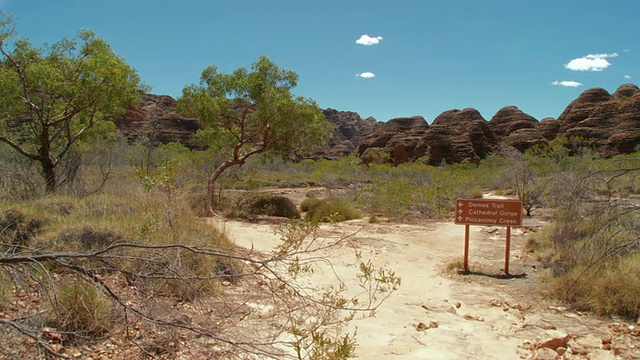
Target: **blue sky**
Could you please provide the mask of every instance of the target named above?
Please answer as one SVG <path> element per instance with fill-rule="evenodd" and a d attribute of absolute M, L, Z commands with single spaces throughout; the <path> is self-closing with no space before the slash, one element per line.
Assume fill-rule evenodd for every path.
<path fill-rule="evenodd" d="M 637 25 L 640 17 L 640 0 L 443 0 L 439 1 L 421 0 L 325 0 L 321 1 L 289 0 L 152 0 L 55 0 L 0 0 L 0 10 L 13 14 L 18 37 L 30 39 L 33 44 L 53 43 L 82 29 L 92 29 L 129 63 L 152 88 L 152 93 L 179 96 L 186 85 L 198 82 L 201 71 L 208 65 L 216 65 L 223 73 L 250 66 L 260 55 L 267 55 L 281 67 L 295 71 L 300 75 L 296 94 L 315 99 L 321 107 L 357 112 L 364 118 L 371 116 L 382 122 L 395 117 L 421 115 L 430 122 L 439 114 L 450 109 L 477 108 L 487 121 L 502 107 L 512 104 L 538 119 L 558 116 L 571 101 L 588 88 L 601 87 L 612 93 L 623 83 L 636 83 L 640 77 L 640 38 Z"/>

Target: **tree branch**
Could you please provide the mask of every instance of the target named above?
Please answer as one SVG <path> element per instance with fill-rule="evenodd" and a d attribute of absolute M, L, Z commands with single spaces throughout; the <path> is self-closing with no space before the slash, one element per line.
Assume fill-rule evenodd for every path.
<path fill-rule="evenodd" d="M 17 151 L 22 155 L 28 157 L 28 158 L 36 161 L 40 161 L 41 160 L 41 156 L 34 154 L 30 153 L 22 148 L 22 147 L 10 139 L 7 138 L 3 136 L 0 136 L 0 141 L 6 143 Z"/>

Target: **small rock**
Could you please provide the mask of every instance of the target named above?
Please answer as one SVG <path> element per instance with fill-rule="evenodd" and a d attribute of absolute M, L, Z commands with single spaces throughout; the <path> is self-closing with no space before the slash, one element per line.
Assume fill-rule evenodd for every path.
<path fill-rule="evenodd" d="M 585 356 L 589 353 L 588 352 L 585 348 L 580 345 L 576 344 L 572 344 L 570 348 L 571 349 L 571 353 L 575 355 L 580 355 Z"/>
<path fill-rule="evenodd" d="M 63 345 L 55 343 L 49 345 L 54 351 L 60 354 L 64 354 L 66 351 L 66 350 Z"/>
<path fill-rule="evenodd" d="M 457 312 L 455 307 L 451 307 L 446 311 L 449 313 L 453 314 L 457 314 Z"/>
<path fill-rule="evenodd" d="M 614 355 L 620 355 L 625 352 L 628 352 L 629 349 L 627 347 L 618 345 L 619 346 L 614 347 L 613 350 Z"/>
<path fill-rule="evenodd" d="M 487 228 L 482 229 L 486 232 L 490 234 L 494 234 L 498 232 L 498 229 L 494 227 L 485 227 Z"/>
<path fill-rule="evenodd" d="M 484 319 L 483 317 L 475 316 L 469 314 L 465 314 L 464 317 L 465 319 L 469 320 L 482 321 L 480 322 L 484 321 Z"/>
<path fill-rule="evenodd" d="M 558 312 L 563 312 L 567 311 L 567 308 L 563 306 L 549 306 L 548 309 Z"/>
<path fill-rule="evenodd" d="M 433 328 L 438 328 L 439 326 L 439 324 L 438 323 L 434 321 L 430 321 L 429 325 L 425 324 L 426 323 L 421 322 L 416 326 L 416 330 L 419 331 L 424 331 Z"/>
<path fill-rule="evenodd" d="M 553 350 L 557 350 L 560 347 L 566 348 L 567 347 L 567 343 L 570 338 L 571 337 L 567 334 L 561 336 L 557 336 L 544 342 L 539 345 L 540 348 L 548 348 Z"/>
<path fill-rule="evenodd" d="M 567 349 L 568 348 L 563 347 L 559 347 L 556 350 L 556 354 L 557 352 L 558 356 L 562 356 L 566 353 Z"/>
<path fill-rule="evenodd" d="M 460 302 L 456 302 L 455 305 L 456 308 L 460 308 L 462 305 Z"/>
<path fill-rule="evenodd" d="M 537 350 L 537 351 L 534 358 L 536 360 L 556 360 L 558 359 L 558 355 L 554 350 L 547 348 L 541 348 Z"/>

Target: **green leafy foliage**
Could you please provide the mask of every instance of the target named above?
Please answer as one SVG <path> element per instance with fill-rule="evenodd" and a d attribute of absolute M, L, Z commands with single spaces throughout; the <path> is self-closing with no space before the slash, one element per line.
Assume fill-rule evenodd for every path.
<path fill-rule="evenodd" d="M 243 165 L 247 159 L 255 155 L 270 151 L 286 156 L 292 156 L 313 150 L 317 146 L 322 144 L 331 136 L 331 128 L 314 100 L 292 95 L 291 91 L 297 84 L 297 74 L 289 70 L 282 69 L 263 55 L 252 65 L 251 69 L 240 68 L 229 74 L 220 73 L 215 66 L 208 67 L 202 72 L 200 85 L 191 85 L 184 88 L 182 96 L 178 101 L 178 108 L 182 113 L 199 118 L 206 128 L 199 133 L 199 139 L 226 155 L 226 159 L 214 170 L 209 179 L 207 198 L 207 206 L 209 214 L 213 214 L 214 185 L 222 173 L 231 167 Z"/>
<path fill-rule="evenodd" d="M 10 19 L 0 13 L 0 100 L 0 140 L 21 155 L 40 164 L 48 192 L 54 192 L 59 187 L 56 169 L 76 146 L 78 150 L 88 146 L 98 137 L 107 136 L 116 129 L 110 120 L 113 116 L 120 114 L 139 99 L 139 91 L 144 89 L 136 72 L 114 53 L 106 42 L 98 38 L 89 30 L 79 31 L 75 38 L 66 38 L 52 45 L 39 49 L 32 46 L 28 40 L 18 38 L 10 51 L 6 43 L 12 34 Z"/>

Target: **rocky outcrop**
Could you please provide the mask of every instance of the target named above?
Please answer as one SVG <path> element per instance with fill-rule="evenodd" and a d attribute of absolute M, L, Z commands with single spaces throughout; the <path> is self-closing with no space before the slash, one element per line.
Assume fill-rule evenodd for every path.
<path fill-rule="evenodd" d="M 539 127 L 539 122 L 533 117 L 523 112 L 515 106 L 511 105 L 502 108 L 495 114 L 489 122 L 489 126 L 495 135 L 498 143 L 502 144 L 502 146 L 511 146 L 522 152 L 538 144 L 547 142 Z"/>
<path fill-rule="evenodd" d="M 487 122 L 476 109 L 453 110 L 445 111 L 437 117 L 430 126 L 422 124 L 422 130 L 418 132 L 394 125 L 381 127 L 360 145 L 358 152 L 363 155 L 371 151 L 383 152 L 390 156 L 392 163 L 397 164 L 427 155 L 431 164 L 436 165 L 443 162 L 452 163 L 468 160 L 473 161 L 484 158 L 502 146 L 511 146 L 523 152 L 535 145 L 547 143 L 562 135 L 568 138 L 580 137 L 595 143 L 596 147 L 604 157 L 633 152 L 636 147 L 640 145 L 640 89 L 631 83 L 619 87 L 613 95 L 600 88 L 589 89 L 582 93 L 577 99 L 570 103 L 558 119 L 546 118 L 539 121 L 514 106 L 507 106 L 501 109 Z M 389 121 L 396 123 L 401 121 L 394 119 Z"/>
<path fill-rule="evenodd" d="M 557 138 L 560 132 L 561 124 L 554 118 L 549 117 L 541 120 L 537 126 L 537 128 L 542 136 L 546 141 L 551 141 Z"/>
<path fill-rule="evenodd" d="M 474 161 L 487 156 L 496 147 L 496 137 L 489 127 L 487 122 L 476 109 L 465 109 L 461 110 L 450 110 L 441 114 L 429 125 L 421 116 L 391 119 L 363 141 L 358 150 L 365 162 L 375 159 L 388 160 L 396 165 L 423 157 L 432 165 L 438 165 L 444 162 L 451 163 L 461 162 L 466 159 Z"/>
<path fill-rule="evenodd" d="M 621 86 L 612 94 L 601 88 L 588 89 L 568 105 L 558 119 L 546 118 L 539 121 L 512 105 L 502 108 L 487 122 L 476 109 L 449 110 L 442 113 L 430 124 L 421 116 L 397 118 L 381 123 L 372 118 L 362 119 L 357 113 L 332 109 L 322 110 L 325 116 L 334 126 L 334 133 L 327 146 L 318 149 L 312 157 L 334 159 L 356 153 L 365 161 L 388 161 L 396 165 L 421 158 L 433 165 L 461 162 L 465 160 L 476 161 L 486 157 L 501 146 L 511 146 L 521 151 L 525 151 L 533 146 L 551 141 L 562 135 L 568 137 L 581 137 L 594 142 L 598 150 L 606 156 L 633 152 L 640 144 L 640 90 L 636 85 L 626 84 Z M 176 113 L 176 100 L 171 97 L 147 94 L 141 105 L 131 109 L 123 116 L 115 121 L 121 133 L 132 141 L 145 136 L 154 144 L 178 141 L 192 149 L 204 148 L 192 136 L 201 127 L 196 119 L 184 117 Z"/>
<path fill-rule="evenodd" d="M 634 148 L 640 144 L 640 90 L 636 85 L 626 84 L 619 87 L 616 92 L 612 95 L 602 88 L 593 88 L 582 93 L 578 98 L 571 102 L 558 118 L 560 125 L 560 133 L 568 137 L 580 137 L 594 141 L 597 149 L 606 156 L 611 156 L 623 153 L 633 152 Z"/>
<path fill-rule="evenodd" d="M 387 159 L 395 165 L 420 158 L 425 157 L 430 164 L 437 165 L 443 162 L 454 163 L 462 161 L 466 159 L 475 160 L 485 157 L 492 151 L 496 144 L 496 137 L 489 127 L 487 122 L 476 109 L 466 109 L 462 110 L 451 110 L 440 114 L 430 126 L 421 116 L 391 119 L 363 141 L 359 148 L 358 152 L 366 163 L 372 159 L 383 160 Z"/>
<path fill-rule="evenodd" d="M 427 133 L 423 136 L 422 143 L 428 148 L 429 164 L 438 165 L 444 162 L 449 163 L 455 163 L 467 160 L 475 161 L 485 157 L 492 151 L 496 144 L 496 139 L 487 122 L 476 109 L 469 108 L 461 110 L 451 110 L 444 112 L 435 118 Z"/>
<path fill-rule="evenodd" d="M 153 145 L 165 144 L 173 142 L 178 142 L 191 149 L 204 149 L 205 147 L 195 139 L 194 135 L 201 127 L 197 119 L 185 117 L 178 114 L 176 110 L 176 100 L 169 96 L 148 94 L 145 94 L 140 105 L 130 109 L 122 116 L 114 120 L 119 132 L 131 142 L 141 141 L 146 138 Z"/>
<path fill-rule="evenodd" d="M 317 158 L 321 157 L 331 159 L 335 159 L 355 153 L 363 139 L 371 134 L 379 128 L 382 124 L 372 117 L 363 120 L 360 115 L 354 112 L 340 111 L 333 109 L 325 109 L 323 112 L 327 120 L 334 125 L 334 132 L 332 137 L 326 146 L 319 148 L 313 156 Z"/>
<path fill-rule="evenodd" d="M 378 129 L 363 140 L 358 149 L 358 153 L 363 159 L 366 162 L 386 160 L 388 155 L 395 165 L 397 165 L 415 159 L 424 155 L 424 149 L 421 150 L 417 148 L 419 142 L 423 134 L 428 129 L 428 125 L 425 119 L 420 116 L 391 119 L 381 125 Z"/>
<path fill-rule="evenodd" d="M 501 108 L 489 121 L 489 126 L 498 139 L 503 139 L 507 137 L 515 131 L 526 128 L 535 129 L 538 123 L 538 121 L 533 117 L 521 111 L 518 107 L 512 105 Z"/>

